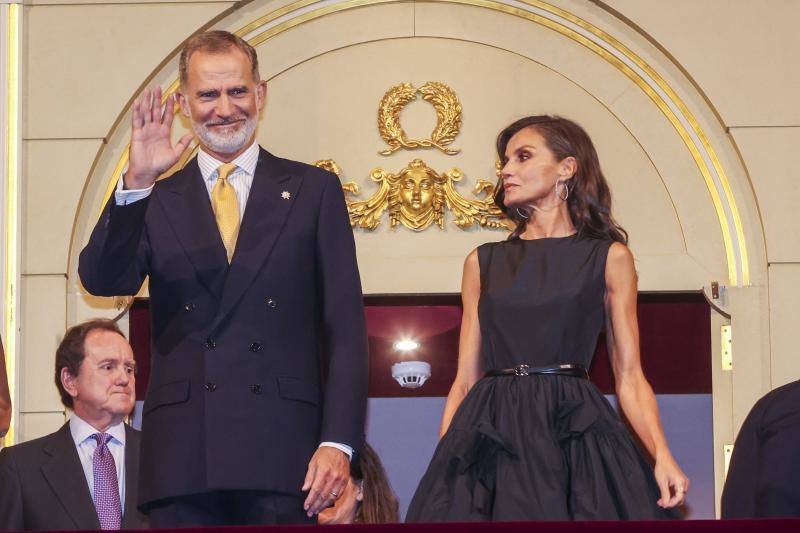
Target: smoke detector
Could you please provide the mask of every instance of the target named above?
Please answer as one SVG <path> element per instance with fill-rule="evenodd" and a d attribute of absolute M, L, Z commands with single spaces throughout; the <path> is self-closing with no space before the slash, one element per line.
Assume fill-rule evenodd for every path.
<path fill-rule="evenodd" d="M 392 364 L 392 376 L 402 387 L 415 389 L 421 387 L 431 377 L 431 366 L 429 363 L 420 361 L 407 361 Z"/>

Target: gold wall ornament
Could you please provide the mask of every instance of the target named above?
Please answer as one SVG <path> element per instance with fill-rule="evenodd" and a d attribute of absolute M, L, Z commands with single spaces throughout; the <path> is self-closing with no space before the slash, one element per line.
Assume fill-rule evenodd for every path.
<path fill-rule="evenodd" d="M 378 153 L 382 155 L 389 155 L 400 149 L 436 148 L 449 155 L 458 154 L 460 150 L 449 149 L 445 147 L 451 144 L 460 131 L 462 108 L 457 96 L 452 88 L 442 82 L 428 82 L 418 89 L 410 83 L 401 83 L 388 90 L 381 100 L 378 113 L 378 126 L 381 137 L 391 147 Z M 417 98 L 420 93 L 423 99 L 434 106 L 437 116 L 437 123 L 429 139 L 417 140 L 408 138 L 400 123 L 400 114 L 406 106 Z"/>
<path fill-rule="evenodd" d="M 513 224 L 494 203 L 493 198 L 495 187 L 493 183 L 482 179 L 478 180 L 473 191 L 475 195 L 485 195 L 482 199 L 470 200 L 461 196 L 453 185 L 465 176 L 459 168 L 453 168 L 443 173 L 437 172 L 420 159 L 416 159 L 396 174 L 380 168 L 373 169 L 369 177 L 378 184 L 378 191 L 366 200 L 356 200 L 348 197 L 360 195 L 360 190 L 356 182 L 347 182 L 342 185 L 348 209 L 351 226 L 373 231 L 379 226 L 382 214 L 388 209 L 392 229 L 400 224 L 414 231 L 422 231 L 434 223 L 444 230 L 445 206 L 456 216 L 454 222 L 460 229 L 467 229 L 475 223 L 483 227 L 502 229 L 511 229 Z M 315 161 L 314 165 L 332 172 L 341 177 L 340 169 L 333 159 Z"/>

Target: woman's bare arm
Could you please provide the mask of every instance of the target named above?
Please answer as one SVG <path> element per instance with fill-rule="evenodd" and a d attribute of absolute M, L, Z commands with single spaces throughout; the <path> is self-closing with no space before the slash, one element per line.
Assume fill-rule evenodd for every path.
<path fill-rule="evenodd" d="M 458 368 L 456 376 L 447 398 L 440 428 L 440 437 L 445 434 L 458 407 L 470 389 L 482 376 L 483 371 L 480 361 L 480 349 L 481 337 L 478 316 L 478 302 L 480 294 L 480 273 L 477 250 L 473 250 L 467 257 L 465 261 L 462 279 L 462 299 L 463 311 L 459 344 Z"/>
<path fill-rule="evenodd" d="M 627 247 L 619 243 L 613 243 L 609 251 L 605 273 L 607 290 L 606 299 L 606 330 L 608 349 L 615 378 L 617 396 L 621 407 L 634 430 L 651 455 L 655 458 L 655 476 L 661 491 L 660 506 L 670 508 L 682 503 L 690 482 L 672 456 L 667 444 L 660 421 L 655 396 L 641 369 L 638 323 L 636 310 L 637 296 L 637 282 L 632 253 Z"/>

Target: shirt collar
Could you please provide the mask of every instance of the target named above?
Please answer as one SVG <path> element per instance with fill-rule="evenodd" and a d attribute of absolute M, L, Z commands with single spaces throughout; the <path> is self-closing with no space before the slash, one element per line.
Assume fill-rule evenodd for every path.
<path fill-rule="evenodd" d="M 245 151 L 234 159 L 231 163 L 235 164 L 251 177 L 254 173 L 258 159 L 260 147 L 255 140 Z M 216 170 L 225 163 L 218 160 L 200 148 L 198 152 L 197 160 L 202 176 L 205 181 L 210 181 L 216 178 Z"/>
<path fill-rule="evenodd" d="M 86 440 L 99 431 L 81 418 L 73 412 L 70 417 L 69 421 L 70 431 L 76 446 L 80 446 Z M 126 434 L 124 424 L 125 423 L 121 422 L 108 428 L 105 432 L 109 434 L 118 442 L 124 446 L 126 441 Z"/>

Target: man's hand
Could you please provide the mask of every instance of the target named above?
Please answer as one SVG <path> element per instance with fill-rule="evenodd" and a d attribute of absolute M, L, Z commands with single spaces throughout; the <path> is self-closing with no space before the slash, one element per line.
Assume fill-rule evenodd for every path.
<path fill-rule="evenodd" d="M 150 187 L 155 181 L 157 177 L 175 164 L 191 142 L 193 135 L 189 134 L 182 137 L 174 147 L 171 145 L 170 134 L 174 116 L 175 96 L 171 95 L 167 98 L 163 113 L 161 104 L 162 90 L 157 85 L 154 89 L 147 88 L 133 104 L 132 115 L 132 132 L 128 172 L 124 175 L 125 188 L 130 189 L 142 189 Z"/>
<path fill-rule="evenodd" d="M 349 460 L 345 453 L 335 448 L 327 446 L 323 446 L 318 448 L 310 460 L 302 491 L 310 491 L 304 503 L 304 507 L 309 517 L 313 516 L 334 503 L 343 492 L 349 479 Z"/>

